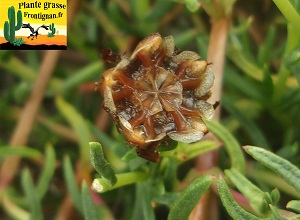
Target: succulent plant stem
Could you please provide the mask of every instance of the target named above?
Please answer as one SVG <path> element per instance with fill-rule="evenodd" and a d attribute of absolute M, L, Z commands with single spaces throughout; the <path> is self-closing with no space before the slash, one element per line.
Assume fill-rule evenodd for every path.
<path fill-rule="evenodd" d="M 213 21 L 210 35 L 210 39 L 208 51 L 208 62 L 212 62 L 212 68 L 215 75 L 215 79 L 214 84 L 211 90 L 212 91 L 212 95 L 209 99 L 210 102 L 215 102 L 221 100 L 222 84 L 223 74 L 225 55 L 226 44 L 230 23 L 230 16 L 225 16 L 221 18 Z M 208 191 L 199 202 L 191 214 L 189 219 L 210 219 L 214 220 L 219 219 L 217 209 L 218 211 L 218 205 L 217 198 L 215 198 L 214 194 Z M 196 169 L 201 173 L 211 169 L 216 165 L 218 155 L 218 151 L 213 151 L 206 154 L 200 155 L 196 160 Z M 220 106 L 216 110 L 214 116 L 214 120 L 219 121 L 220 119 L 220 110 L 221 110 Z M 214 139 L 214 136 L 208 134 L 207 137 L 209 139 Z M 209 212 L 208 210 L 214 210 L 213 212 Z M 206 208 L 209 207 L 209 209 Z"/>
<path fill-rule="evenodd" d="M 215 75 L 215 79 L 214 84 L 212 88 L 212 94 L 210 98 L 209 97 L 209 101 L 213 102 L 220 101 L 221 99 L 222 88 L 223 74 L 225 55 L 226 44 L 230 22 L 230 18 L 226 17 L 223 18 L 218 20 L 213 23 L 210 35 L 210 41 L 208 51 L 208 62 L 212 62 L 212 68 Z M 216 109 L 216 111 L 213 118 L 218 121 L 220 120 L 220 112 L 221 108 L 220 107 Z"/>

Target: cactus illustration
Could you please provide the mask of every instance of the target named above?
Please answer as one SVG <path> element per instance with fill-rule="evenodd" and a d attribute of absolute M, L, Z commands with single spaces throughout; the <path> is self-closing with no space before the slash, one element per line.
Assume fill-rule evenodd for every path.
<path fill-rule="evenodd" d="M 20 10 L 18 10 L 17 15 L 17 25 L 15 25 L 15 10 L 14 6 L 12 6 L 8 8 L 8 17 L 9 21 L 5 21 L 4 26 L 4 35 L 5 39 L 11 43 L 13 43 L 15 40 L 15 31 L 19 30 L 21 28 L 22 24 L 22 14 Z"/>
<path fill-rule="evenodd" d="M 49 29 L 52 31 L 48 33 L 48 37 L 54 37 L 54 36 L 56 32 L 56 28 L 54 27 L 54 23 L 53 23 L 49 25 Z"/>

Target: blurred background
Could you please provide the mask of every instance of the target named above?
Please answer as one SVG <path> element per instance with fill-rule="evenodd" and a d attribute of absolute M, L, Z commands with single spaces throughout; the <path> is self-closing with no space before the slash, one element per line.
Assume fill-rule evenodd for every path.
<path fill-rule="evenodd" d="M 139 41 L 150 34 L 158 32 L 163 36 L 173 35 L 177 48 L 195 51 L 217 69 L 217 90 L 222 88 L 220 115 L 217 119 L 231 132 L 241 145 L 256 145 L 272 151 L 299 166 L 300 112 L 300 95 L 297 81 L 299 67 L 289 66 L 289 56 L 298 45 L 300 32 L 292 28 L 272 0 L 230 1 L 220 4 L 219 1 L 149 0 L 142 1 L 136 0 L 74 0 L 68 2 L 68 49 L 64 51 L 0 51 L 0 160 L 1 164 L 0 177 L 0 219 L 26 219 L 30 216 L 34 219 L 84 219 L 84 211 L 79 201 L 87 188 L 80 188 L 84 180 L 89 187 L 96 174 L 90 163 L 88 142 L 95 141 L 102 143 L 105 155 L 117 173 L 135 169 L 131 166 L 149 165 L 143 159 L 131 164 L 121 159 L 131 148 L 126 145 L 122 136 L 118 134 L 103 108 L 101 94 L 95 90 L 95 82 L 101 81 L 101 73 L 110 66 L 101 59 L 101 50 L 108 48 L 121 54 L 130 53 Z M 102 219 L 139 219 L 140 214 L 138 210 L 139 196 L 133 185 L 100 194 L 90 193 Z M 247 175 L 263 189 L 276 186 L 275 176 L 268 173 L 247 157 Z M 188 172 L 199 165 L 197 159 L 180 164 L 175 171 L 182 181 Z M 229 166 L 226 151 L 221 147 L 218 157 L 210 167 L 218 166 L 223 169 Z M 156 205 L 153 213 L 156 219 L 167 219 L 168 209 L 167 205 Z M 284 184 L 281 188 L 283 204 L 295 196 Z M 221 205 L 214 205 L 214 211 L 226 216 L 224 209 Z M 226 22 L 225 29 L 214 27 L 221 20 Z M 290 1 L 299 13 L 299 1 Z M 230 219 L 228 216 L 218 219 Z M 175 191 L 179 189 L 170 187 Z"/>

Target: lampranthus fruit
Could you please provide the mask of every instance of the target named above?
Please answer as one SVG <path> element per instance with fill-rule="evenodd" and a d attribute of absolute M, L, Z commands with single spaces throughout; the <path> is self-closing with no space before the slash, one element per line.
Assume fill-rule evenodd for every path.
<path fill-rule="evenodd" d="M 106 70 L 102 75 L 103 81 L 100 85 L 100 90 L 104 99 L 104 108 L 111 116 L 118 129 L 126 138 L 128 145 L 135 146 L 139 156 L 154 162 L 159 162 L 158 147 L 162 141 L 167 141 L 169 137 L 174 140 L 189 143 L 198 141 L 209 131 L 202 118 L 211 119 L 214 113 L 214 106 L 208 103 L 207 100 L 212 93 L 208 90 L 213 86 L 214 77 L 213 73 L 206 60 L 200 60 L 200 56 L 196 53 L 191 51 L 181 51 L 175 47 L 173 37 L 166 37 L 163 42 L 161 35 L 157 33 L 149 36 L 140 42 L 135 49 L 130 57 L 126 57 L 115 54 L 110 50 L 105 50 L 102 54 L 104 59 L 111 63 L 116 62 L 116 67 Z"/>

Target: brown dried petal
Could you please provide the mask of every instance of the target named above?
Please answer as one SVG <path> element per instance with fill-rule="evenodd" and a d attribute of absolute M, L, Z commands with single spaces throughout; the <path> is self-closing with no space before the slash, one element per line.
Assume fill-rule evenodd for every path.
<path fill-rule="evenodd" d="M 108 87 L 106 87 L 104 91 L 104 104 L 103 104 L 105 108 L 109 110 L 109 113 L 111 113 L 115 114 L 116 112 L 116 107 L 114 103 L 114 101 L 112 95 L 111 89 Z"/>
<path fill-rule="evenodd" d="M 197 108 L 198 108 L 204 117 L 204 118 L 208 119 L 212 119 L 212 118 L 214 114 L 214 108 L 212 104 L 211 106 L 211 104 L 207 102 L 202 100 L 198 100 L 196 103 Z"/>
<path fill-rule="evenodd" d="M 144 142 L 146 143 L 149 143 L 159 141 L 163 139 L 166 135 L 166 133 L 162 133 L 158 135 L 157 134 L 156 138 L 152 139 L 148 139 Z"/>
<path fill-rule="evenodd" d="M 144 147 L 146 146 L 145 142 L 144 138 L 145 139 L 143 130 L 139 128 L 133 129 L 131 125 L 127 120 L 120 116 L 119 117 L 120 124 L 121 126 L 122 132 L 125 136 L 128 141 L 139 146 Z"/>
<path fill-rule="evenodd" d="M 130 58 L 130 59 L 134 59 L 138 53 L 139 52 L 142 50 L 145 50 L 151 54 L 153 54 L 160 46 L 162 42 L 162 38 L 161 38 L 160 34 L 156 33 L 157 34 L 152 34 L 140 42 L 135 49 L 132 54 Z"/>
<path fill-rule="evenodd" d="M 172 139 L 176 141 L 178 141 L 188 143 L 196 142 L 202 139 L 202 138 L 208 131 L 206 126 L 202 120 L 200 118 L 196 117 L 191 117 L 193 118 L 188 118 L 189 128 L 188 130 L 184 131 L 176 132 L 172 132 L 168 133 L 168 136 Z"/>
<path fill-rule="evenodd" d="M 200 59 L 200 57 L 196 52 L 190 51 L 184 51 L 179 54 L 173 57 L 172 56 L 172 61 L 176 63 L 179 63 L 183 61 L 190 60 L 195 60 Z"/>
<path fill-rule="evenodd" d="M 201 75 L 205 74 L 205 73 L 207 69 L 207 61 L 201 60 L 191 61 L 185 61 L 189 63 L 188 67 L 186 71 L 187 71 L 187 75 L 192 78 L 196 78 L 201 77 Z"/>
<path fill-rule="evenodd" d="M 206 72 L 204 74 L 204 78 L 200 86 L 196 89 L 195 93 L 197 97 L 200 97 L 206 94 L 207 94 L 207 93 L 212 86 L 214 81 L 214 76 L 213 72 L 211 68 L 207 68 Z"/>
<path fill-rule="evenodd" d="M 188 143 L 196 142 L 202 139 L 204 135 L 204 133 L 200 131 L 194 130 L 188 130 L 190 131 L 174 132 L 167 135 L 173 140 L 181 142 Z"/>
<path fill-rule="evenodd" d="M 168 56 L 170 57 L 174 54 L 175 46 L 174 40 L 172 36 L 167 36 L 169 37 L 165 37 L 164 39 L 166 47 L 166 56 Z"/>

